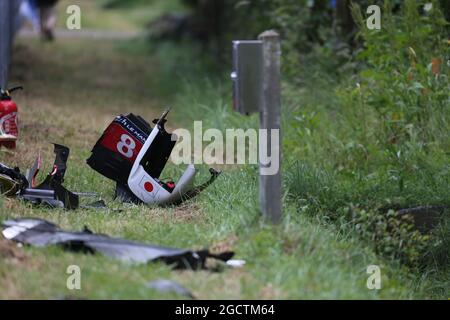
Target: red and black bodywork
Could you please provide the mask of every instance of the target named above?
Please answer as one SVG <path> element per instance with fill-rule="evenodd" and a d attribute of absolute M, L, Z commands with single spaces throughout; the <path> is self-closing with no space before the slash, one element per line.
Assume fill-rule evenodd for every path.
<path fill-rule="evenodd" d="M 116 196 L 125 200 L 130 200 L 133 202 L 139 202 L 137 198 L 132 194 L 127 185 L 128 178 L 132 169 L 134 163 L 145 142 L 153 129 L 150 124 L 141 117 L 132 114 L 117 116 L 114 120 L 107 128 L 92 150 L 92 155 L 87 161 L 89 166 L 104 176 L 112 180 L 117 182 Z M 165 166 L 176 143 L 176 139 L 172 139 L 172 135 L 161 129 L 150 148 L 145 154 L 143 161 L 145 169 L 148 173 L 158 180 Z M 159 181 L 160 185 L 169 191 L 173 190 L 175 186 L 173 182 L 164 183 Z M 163 129 L 166 120 L 162 122 Z M 154 122 L 158 122 L 158 118 Z"/>

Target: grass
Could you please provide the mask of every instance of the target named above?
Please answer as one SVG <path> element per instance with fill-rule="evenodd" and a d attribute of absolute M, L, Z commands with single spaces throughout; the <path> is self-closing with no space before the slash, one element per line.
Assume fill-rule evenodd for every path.
<path fill-rule="evenodd" d="M 160 1 L 149 0 L 144 1 L 136 0 L 121 1 L 101 0 L 62 0 L 58 6 L 59 17 L 58 22 L 59 27 L 64 28 L 66 24 L 65 19 L 68 15 L 66 12 L 67 7 L 71 5 L 78 5 L 81 9 L 81 18 L 82 28 L 86 29 L 107 30 L 111 30 L 125 32 L 140 32 L 145 25 L 150 21 L 165 12 L 175 10 L 180 11 L 182 8 L 177 1 L 172 0 Z M 105 14 L 98 14 L 100 8 L 107 9 Z"/>
<path fill-rule="evenodd" d="M 295 194 L 286 187 L 285 216 L 281 226 L 266 225 L 259 217 L 257 199 L 257 168 L 250 166 L 226 168 L 217 182 L 197 198 L 180 207 L 160 208 L 141 206 L 125 206 L 112 200 L 114 184 L 90 169 L 85 163 L 92 147 L 108 123 L 119 113 L 134 112 L 148 119 L 155 118 L 168 103 L 175 106 L 169 120 L 170 127 L 191 127 L 193 120 L 203 120 L 205 128 L 253 127 L 258 123 L 255 117 L 245 118 L 230 111 L 229 83 L 211 74 L 200 59 L 192 59 L 198 52 L 189 45 L 158 44 L 149 49 L 145 41 L 98 41 L 90 39 L 60 39 L 51 45 L 28 39 L 18 41 L 14 53 L 14 69 L 11 83 L 22 83 L 27 90 L 16 95 L 21 117 L 21 138 L 16 152 L 0 152 L 0 161 L 25 168 L 31 165 L 38 150 L 42 150 L 48 172 L 53 159 L 50 141 L 68 145 L 71 149 L 65 185 L 74 190 L 99 192 L 110 208 L 106 211 L 90 210 L 62 211 L 34 207 L 13 199 L 0 198 L 0 220 L 15 217 L 37 217 L 47 219 L 66 229 L 79 230 L 87 225 L 92 231 L 145 242 L 176 247 L 230 249 L 237 252 L 236 258 L 246 260 L 247 264 L 242 269 L 225 269 L 221 272 L 174 271 L 162 264 L 130 265 L 103 257 L 69 253 L 57 248 L 21 248 L 0 239 L 0 283 L 2 299 L 49 299 L 72 298 L 105 299 L 154 299 L 179 298 L 172 295 L 162 295 L 147 288 L 145 283 L 160 278 L 168 278 L 179 282 L 201 299 L 391 299 L 448 298 L 449 275 L 445 268 L 436 278 L 409 269 L 395 260 L 386 259 L 352 230 L 348 230 L 323 216 L 323 209 L 289 199 L 293 194 L 300 201 L 301 189 Z M 89 4 L 89 15 L 94 16 L 95 27 L 122 28 L 113 17 L 121 11 L 99 11 L 97 6 Z M 66 288 L 67 267 L 74 263 L 82 269 L 82 290 L 72 292 Z M 380 265 L 382 272 L 382 290 L 367 290 L 367 265 Z M 315 91 L 308 103 L 325 103 L 326 97 Z M 315 195 L 314 183 L 319 190 L 323 185 L 312 177 L 305 186 Z M 169 164 L 166 175 L 178 176 L 182 169 Z M 206 167 L 202 167 L 202 178 L 207 178 Z"/>

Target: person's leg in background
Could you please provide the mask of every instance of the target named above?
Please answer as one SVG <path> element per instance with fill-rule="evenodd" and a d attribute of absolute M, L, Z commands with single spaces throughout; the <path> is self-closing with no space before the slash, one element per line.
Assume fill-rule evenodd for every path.
<path fill-rule="evenodd" d="M 54 30 L 56 26 L 57 17 L 56 16 L 56 10 L 54 6 L 45 6 L 40 9 L 40 13 L 41 33 L 43 38 L 50 41 L 54 39 Z"/>
<path fill-rule="evenodd" d="M 40 11 L 40 24 L 41 34 L 44 39 L 50 41 L 54 39 L 54 32 L 56 25 L 57 21 L 56 6 L 57 1 L 53 0 L 37 0 Z"/>

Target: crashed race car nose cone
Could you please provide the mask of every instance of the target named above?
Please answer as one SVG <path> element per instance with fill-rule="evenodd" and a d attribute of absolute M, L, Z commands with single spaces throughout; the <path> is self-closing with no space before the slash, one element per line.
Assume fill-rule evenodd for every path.
<path fill-rule="evenodd" d="M 194 188 L 193 183 L 197 172 L 194 165 L 189 165 L 176 184 L 172 181 L 165 182 L 158 179 L 169 159 L 176 142 L 176 136 L 166 131 L 164 127 L 169 110 L 168 108 L 160 118 L 152 122 L 156 125 L 152 128 L 142 117 L 132 114 L 117 116 L 104 132 L 95 145 L 87 162 L 90 167 L 106 177 L 116 182 L 115 197 L 125 202 L 166 205 L 179 203 L 195 196 L 209 185 L 219 176 L 220 172 L 210 169 L 211 176 L 209 181 Z"/>

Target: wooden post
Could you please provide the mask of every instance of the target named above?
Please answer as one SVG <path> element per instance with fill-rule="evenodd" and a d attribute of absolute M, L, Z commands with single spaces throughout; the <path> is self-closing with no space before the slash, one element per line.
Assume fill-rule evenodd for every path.
<path fill-rule="evenodd" d="M 11 26 L 12 28 L 11 5 L 11 0 L 0 0 L 0 88 L 6 89 L 9 69 L 12 33 Z"/>
<path fill-rule="evenodd" d="M 280 81 L 281 49 L 279 35 L 274 31 L 266 31 L 259 36 L 259 40 L 263 42 L 263 94 L 260 113 L 260 129 L 267 130 L 268 134 L 266 139 L 268 155 L 272 155 L 278 152 L 278 157 L 280 164 L 278 172 L 273 175 L 263 175 L 264 164 L 260 162 L 260 183 L 259 194 L 261 210 L 265 218 L 274 223 L 279 223 L 281 219 L 282 204 L 281 199 L 282 195 L 281 166 L 281 131 L 279 131 L 279 140 L 273 146 L 271 142 L 271 130 L 280 130 L 281 106 L 281 88 Z"/>

